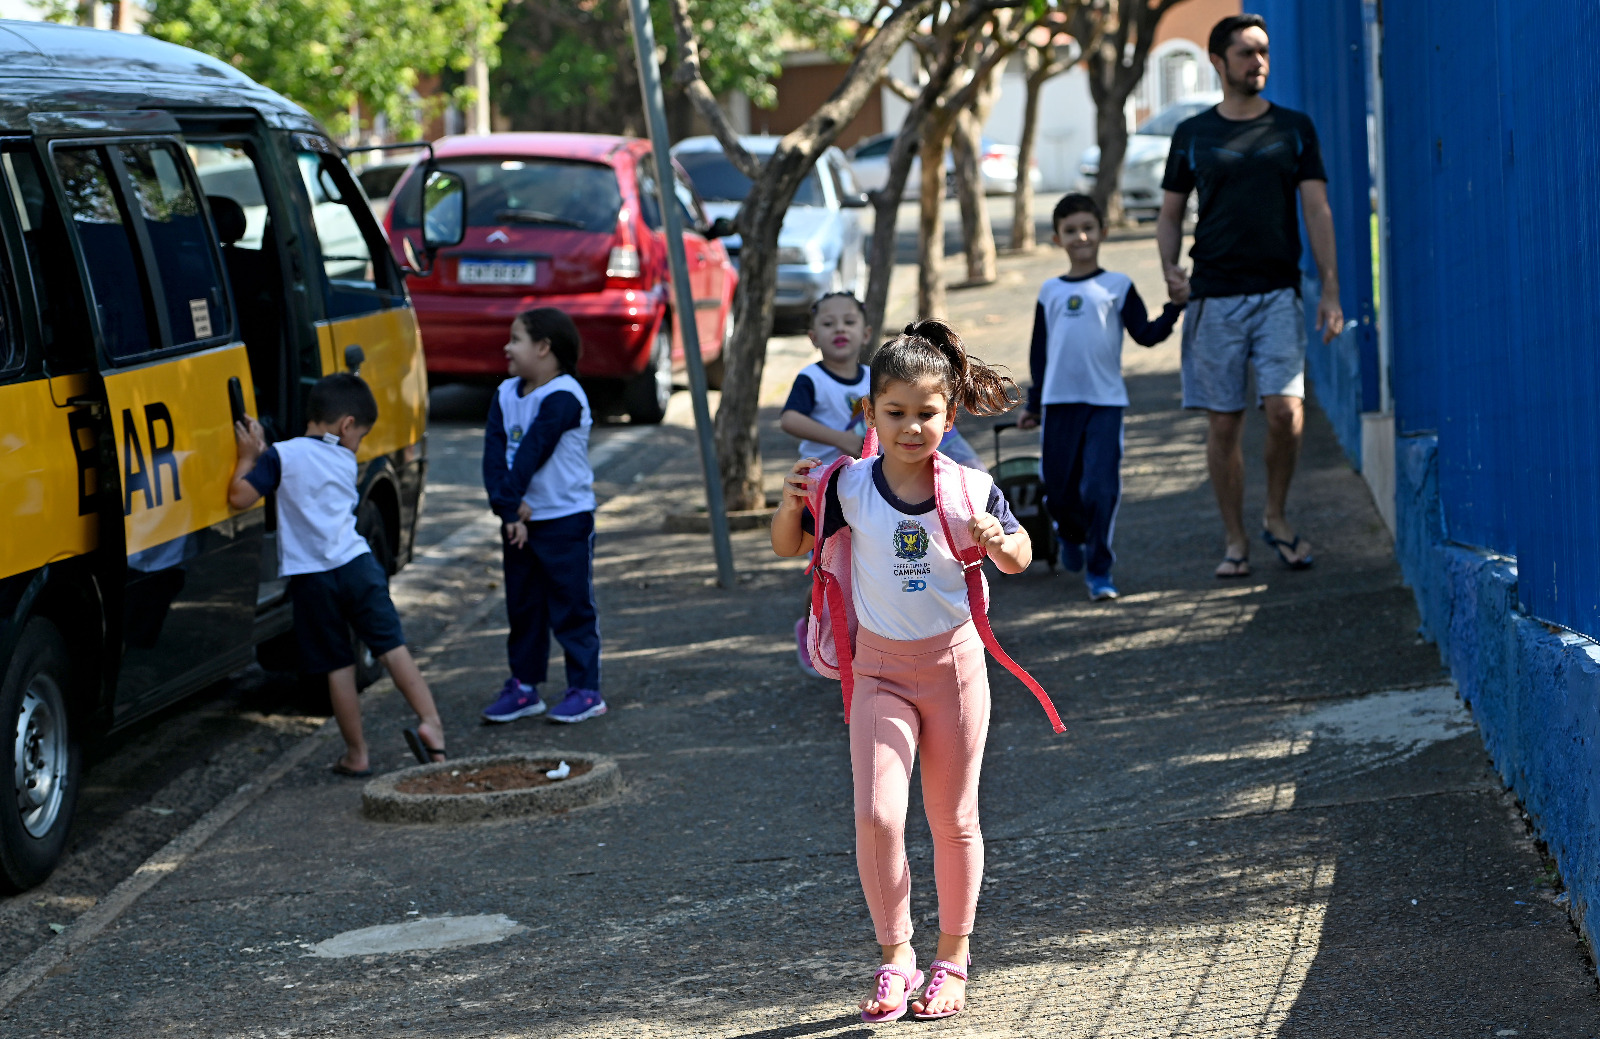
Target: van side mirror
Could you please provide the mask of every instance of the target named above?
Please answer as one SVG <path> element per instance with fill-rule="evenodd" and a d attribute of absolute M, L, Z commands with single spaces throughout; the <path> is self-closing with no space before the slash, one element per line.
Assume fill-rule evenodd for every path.
<path fill-rule="evenodd" d="M 458 245 L 464 238 L 466 227 L 466 186 L 462 177 L 452 172 L 434 169 L 426 171 L 422 194 L 422 234 L 424 250 L 430 254 L 441 248 Z"/>
<path fill-rule="evenodd" d="M 737 233 L 734 223 L 729 217 L 717 217 L 707 228 L 704 236 L 708 239 L 713 239 L 729 237 Z"/>
<path fill-rule="evenodd" d="M 849 194 L 841 194 L 840 203 L 841 208 L 850 209 L 865 208 L 869 206 L 870 201 L 867 195 L 863 193 Z"/>

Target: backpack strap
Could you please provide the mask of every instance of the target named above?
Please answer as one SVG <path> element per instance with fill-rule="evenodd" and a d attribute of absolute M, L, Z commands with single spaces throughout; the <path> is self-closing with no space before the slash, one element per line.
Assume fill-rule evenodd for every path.
<path fill-rule="evenodd" d="M 948 544 L 962 566 L 968 592 L 970 610 L 974 624 L 986 649 L 1011 673 L 1029 689 L 1045 711 L 1054 731 L 1059 734 L 1066 730 L 1047 692 L 1027 671 L 1013 661 L 999 644 L 988 619 L 988 604 L 981 568 L 985 555 L 983 546 L 974 544 L 956 548 L 971 540 L 967 531 L 962 530 L 963 540 L 958 542 L 950 525 L 945 502 L 948 479 L 959 483 L 965 517 L 975 516 L 977 512 L 972 502 L 969 483 L 962 467 L 941 455 L 935 454 L 935 488 L 936 510 Z"/>

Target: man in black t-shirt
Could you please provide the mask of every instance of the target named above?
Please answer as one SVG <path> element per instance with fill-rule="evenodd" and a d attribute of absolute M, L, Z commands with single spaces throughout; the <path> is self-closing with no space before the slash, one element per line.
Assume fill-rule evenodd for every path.
<path fill-rule="evenodd" d="M 1316 322 L 1326 344 L 1343 329 L 1332 219 L 1323 164 L 1314 126 L 1305 114 L 1275 105 L 1260 97 L 1269 71 L 1268 39 L 1261 16 L 1245 14 L 1223 19 L 1211 32 L 1209 55 L 1222 80 L 1224 99 L 1219 105 L 1180 124 L 1172 140 L 1163 183 L 1164 197 L 1156 235 L 1166 277 L 1172 287 L 1190 283 L 1191 297 L 1183 322 L 1182 367 L 1185 406 L 1209 411 L 1208 468 L 1226 533 L 1226 554 L 1215 575 L 1222 579 L 1249 575 L 1249 539 L 1243 523 L 1243 462 L 1241 436 L 1250 368 L 1254 369 L 1258 399 L 1268 418 L 1266 461 L 1268 487 L 1262 537 L 1289 568 L 1304 569 L 1312 564 L 1311 546 L 1290 527 L 1284 515 L 1287 495 L 1299 451 L 1303 421 L 1305 339 L 1304 310 L 1299 296 L 1301 245 L 1295 197 L 1298 193 L 1322 287 Z M 1192 278 L 1179 264 L 1183 220 L 1190 191 L 1198 191 L 1198 220 L 1191 250 Z"/>

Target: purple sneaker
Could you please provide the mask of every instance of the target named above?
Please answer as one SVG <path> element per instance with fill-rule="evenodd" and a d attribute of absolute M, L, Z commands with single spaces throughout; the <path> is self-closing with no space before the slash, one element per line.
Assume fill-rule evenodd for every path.
<path fill-rule="evenodd" d="M 482 712 L 484 719 L 494 723 L 508 723 L 525 717 L 538 716 L 547 710 L 536 690 L 521 683 L 514 677 L 507 680 L 496 701 Z"/>
<path fill-rule="evenodd" d="M 569 688 L 564 698 L 558 706 L 550 710 L 548 717 L 551 722 L 573 724 L 607 713 L 608 708 L 598 691 Z"/>

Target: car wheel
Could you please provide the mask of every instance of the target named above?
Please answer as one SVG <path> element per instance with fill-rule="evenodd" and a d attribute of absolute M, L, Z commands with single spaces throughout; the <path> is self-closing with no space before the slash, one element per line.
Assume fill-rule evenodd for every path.
<path fill-rule="evenodd" d="M 708 388 L 721 391 L 726 373 L 726 364 L 734 336 L 735 324 L 731 309 L 724 322 L 721 349 L 716 357 L 704 366 Z"/>
<path fill-rule="evenodd" d="M 375 501 L 369 498 L 361 503 L 357 513 L 357 531 L 367 542 L 376 560 L 386 575 L 394 572 L 394 555 L 388 538 L 386 525 L 382 511 Z M 382 664 L 359 637 L 352 634 L 352 647 L 356 661 L 356 681 L 358 690 L 366 688 L 381 678 L 384 672 Z"/>
<path fill-rule="evenodd" d="M 629 380 L 624 391 L 626 411 L 634 424 L 654 425 L 663 422 L 673 388 L 671 361 L 671 320 L 669 316 L 663 318 L 648 362 L 644 370 Z"/>
<path fill-rule="evenodd" d="M 65 642 L 54 624 L 37 617 L 25 627 L 0 688 L 0 731 L 5 734 L 14 795 L 0 807 L 0 890 L 14 892 L 33 887 L 48 877 L 60 858 L 75 809 L 82 751 L 68 707 L 68 693 L 72 686 L 72 672 Z"/>

